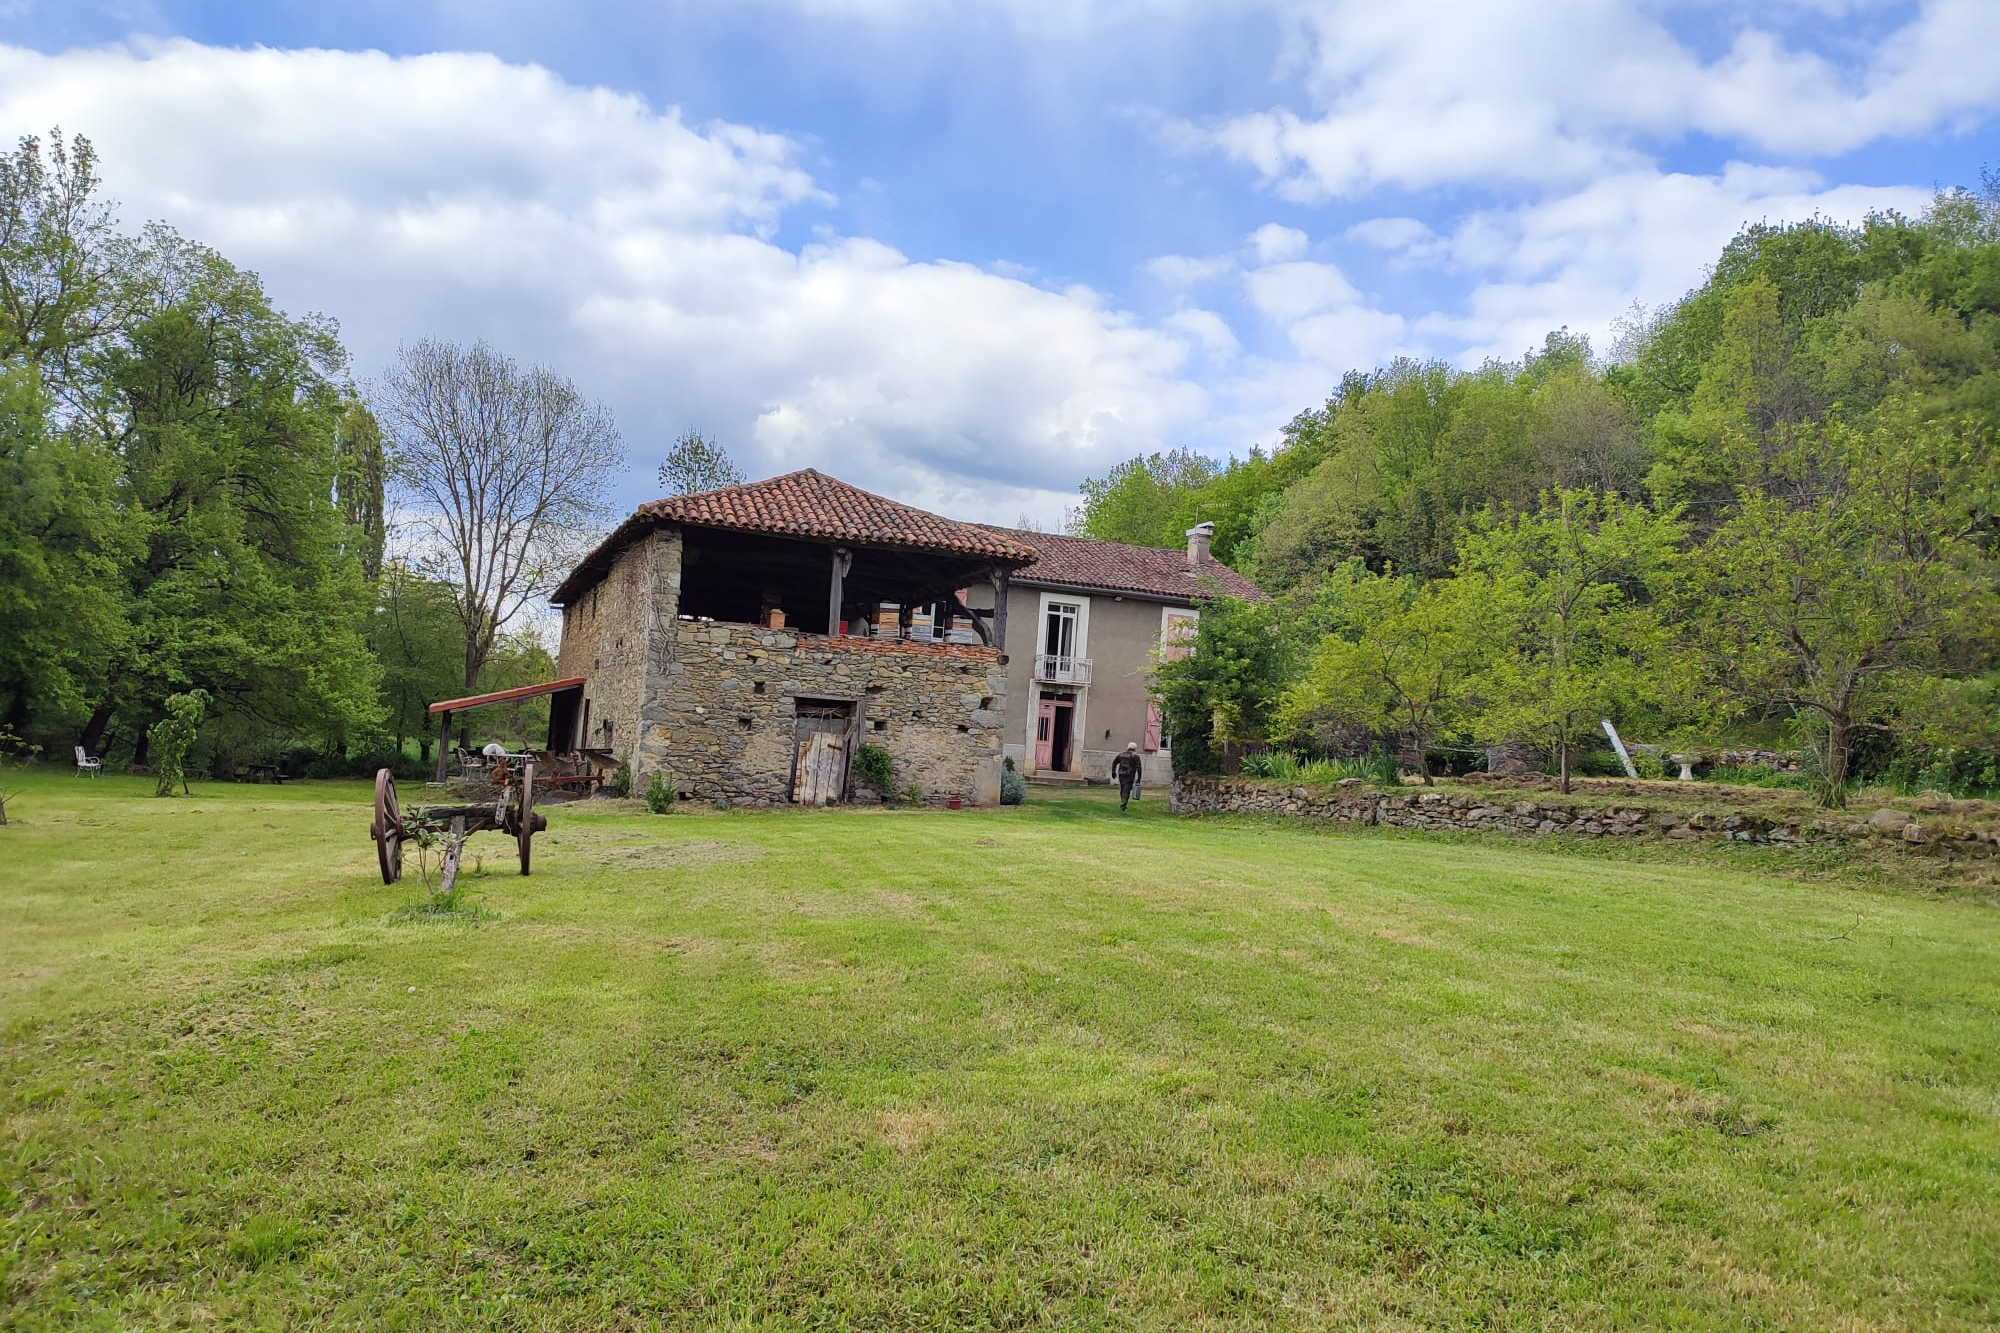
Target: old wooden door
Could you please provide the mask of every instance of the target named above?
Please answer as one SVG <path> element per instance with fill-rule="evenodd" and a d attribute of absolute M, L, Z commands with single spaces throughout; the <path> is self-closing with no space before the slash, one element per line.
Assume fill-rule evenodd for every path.
<path fill-rule="evenodd" d="M 795 738 L 796 746 L 792 798 L 795 803 L 815 805 L 844 800 L 850 753 L 851 711 L 844 707 L 801 704 L 799 708 Z"/>
<path fill-rule="evenodd" d="M 1035 766 L 1038 771 L 1050 769 L 1053 763 L 1053 747 L 1055 716 L 1057 705 L 1055 701 L 1045 698 L 1040 700 L 1035 739 Z"/>

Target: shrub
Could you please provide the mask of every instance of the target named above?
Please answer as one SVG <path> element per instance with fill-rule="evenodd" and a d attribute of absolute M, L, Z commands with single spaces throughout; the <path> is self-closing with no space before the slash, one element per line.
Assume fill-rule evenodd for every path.
<path fill-rule="evenodd" d="M 156 767 L 156 796 L 172 796 L 177 785 L 185 785 L 184 767 L 188 754 L 200 732 L 211 697 L 206 690 L 197 690 L 169 695 L 165 701 L 166 716 L 149 730 L 149 754 Z"/>
<path fill-rule="evenodd" d="M 664 772 L 656 771 L 653 775 L 644 796 L 645 803 L 649 811 L 656 815 L 663 815 L 670 812 L 674 805 L 676 794 L 668 783 Z"/>
<path fill-rule="evenodd" d="M 1356 778 L 1381 785 L 1394 786 L 1400 782 L 1399 768 L 1394 755 L 1379 752 L 1362 758 L 1330 759 L 1309 759 L 1291 751 L 1276 750 L 1244 758 L 1242 770 L 1246 776 L 1282 781 L 1321 785 L 1329 785 L 1345 779 Z"/>
<path fill-rule="evenodd" d="M 1005 805 L 1019 805 L 1024 803 L 1027 792 L 1027 784 L 1024 777 L 1017 771 L 1009 759 L 1003 767 L 1000 783 L 1000 804 Z"/>
<path fill-rule="evenodd" d="M 1363 757 L 1336 760 L 1331 763 L 1334 780 L 1356 778 L 1380 786 L 1393 787 L 1401 784 L 1401 766 L 1395 753 L 1378 749 Z"/>
<path fill-rule="evenodd" d="M 1717 764 L 1701 780 L 1710 782 L 1775 789 L 1811 790 L 1812 778 L 1804 773 L 1791 773 L 1760 765 L 1729 765 Z"/>
<path fill-rule="evenodd" d="M 631 796 L 632 773 L 629 761 L 621 762 L 610 778 L 605 782 L 603 790 L 608 796 L 621 799 Z"/>
<path fill-rule="evenodd" d="M 1941 792 L 1957 798 L 1993 798 L 2000 790 L 2000 754 L 1968 746 L 1911 746 L 1888 765 L 1881 778 L 1882 784 L 1903 795 L 1917 795 L 1929 792 Z"/>
<path fill-rule="evenodd" d="M 926 803 L 926 796 L 921 786 L 913 780 L 901 792 L 900 799 L 902 803 L 913 805 L 922 805 Z"/>
<path fill-rule="evenodd" d="M 893 768 L 891 756 L 885 749 L 874 745 L 862 745 L 856 752 L 853 762 L 853 769 L 855 776 L 871 785 L 886 798 L 892 796 L 892 780 Z"/>

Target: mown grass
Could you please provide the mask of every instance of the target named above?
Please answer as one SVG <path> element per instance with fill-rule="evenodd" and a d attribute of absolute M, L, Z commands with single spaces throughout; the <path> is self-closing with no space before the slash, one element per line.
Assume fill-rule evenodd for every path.
<path fill-rule="evenodd" d="M 477 914 L 412 915 L 417 888 L 376 877 L 361 783 L 198 789 L 193 800 L 151 800 L 137 781 L 31 778 L 0 835 L 1 1291 L 7 1328 L 338 1327 L 427 1328 L 1637 1327 L 1978 1329 L 2000 1320 L 2000 918 L 1987 900 L 1789 881 L 1765 859 L 1678 864 L 1569 855 L 1556 848 L 1167 818 L 1152 794 L 1127 817 L 1094 791 L 991 812 L 618 813 L 559 807 L 523 881 L 502 838 L 474 838 L 486 872 L 465 882 Z"/>

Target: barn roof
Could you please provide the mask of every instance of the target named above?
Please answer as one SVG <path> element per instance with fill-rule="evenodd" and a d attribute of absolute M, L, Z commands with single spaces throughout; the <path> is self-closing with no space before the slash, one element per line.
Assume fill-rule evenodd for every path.
<path fill-rule="evenodd" d="M 948 553 L 1013 566 L 1034 558 L 1034 551 L 1016 534 L 982 525 L 957 521 L 880 496 L 809 468 L 754 483 L 653 500 L 642 505 L 579 565 L 551 596 L 558 605 L 564 603 L 599 580 L 620 551 L 644 531 L 663 523 L 869 547 Z"/>

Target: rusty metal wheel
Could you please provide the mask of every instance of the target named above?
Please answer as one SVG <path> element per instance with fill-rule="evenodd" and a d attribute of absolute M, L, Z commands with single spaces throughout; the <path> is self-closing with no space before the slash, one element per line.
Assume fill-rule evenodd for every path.
<path fill-rule="evenodd" d="M 535 828 L 533 809 L 534 804 L 536 767 L 533 761 L 524 764 L 519 781 L 519 800 L 516 810 L 516 832 L 522 876 L 530 875 L 531 843 Z"/>
<path fill-rule="evenodd" d="M 393 884 L 400 879 L 402 871 L 404 832 L 394 778 L 389 768 L 381 768 L 376 775 L 374 813 L 371 831 L 378 848 L 378 858 L 384 884 Z"/>

